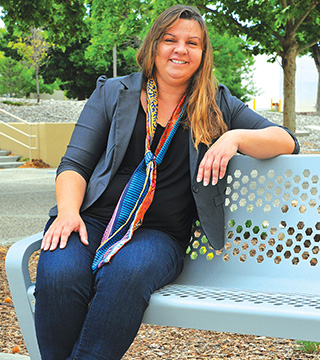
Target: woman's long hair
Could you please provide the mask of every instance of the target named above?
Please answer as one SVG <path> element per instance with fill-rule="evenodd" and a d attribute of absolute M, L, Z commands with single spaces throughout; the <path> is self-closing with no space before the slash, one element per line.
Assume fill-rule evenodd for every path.
<path fill-rule="evenodd" d="M 188 126 L 190 127 L 195 147 L 198 147 L 199 143 L 210 145 L 214 139 L 220 136 L 227 131 L 227 127 L 223 120 L 221 112 L 216 103 L 215 97 L 217 86 L 217 82 L 213 74 L 213 62 L 212 49 L 207 28 L 199 10 L 192 6 L 177 5 L 169 8 L 161 14 L 153 24 L 137 54 L 137 61 L 147 79 L 155 75 L 155 61 L 158 45 L 167 29 L 173 26 L 180 19 L 194 20 L 198 22 L 202 31 L 202 42 L 203 50 L 201 63 L 198 69 L 191 79 L 188 91 L 188 105 L 187 110 Z"/>

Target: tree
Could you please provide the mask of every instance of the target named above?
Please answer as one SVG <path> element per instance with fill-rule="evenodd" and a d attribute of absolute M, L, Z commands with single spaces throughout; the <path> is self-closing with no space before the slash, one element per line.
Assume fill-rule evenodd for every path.
<path fill-rule="evenodd" d="M 77 41 L 67 46 L 64 52 L 58 47 L 53 46 L 49 51 L 49 59 L 42 65 L 41 72 L 46 83 L 52 83 L 57 78 L 62 81 L 60 88 L 65 91 L 68 98 L 76 98 L 82 100 L 89 97 L 94 90 L 98 76 L 104 74 L 108 77 L 113 77 L 111 62 L 101 62 L 93 57 L 92 59 L 86 57 L 86 52 L 90 43 L 90 39 L 83 39 L 79 44 Z M 137 70 L 137 66 L 135 60 L 135 50 L 125 43 L 118 47 L 118 75 L 124 75 Z M 105 54 L 106 59 L 112 59 L 112 50 Z"/>
<path fill-rule="evenodd" d="M 19 42 L 13 43 L 14 42 L 9 43 L 9 46 L 16 50 L 26 61 L 29 64 L 33 67 L 35 73 L 36 85 L 37 102 L 41 101 L 40 100 L 39 70 L 41 63 L 47 55 L 47 51 L 49 47 L 49 45 L 43 36 L 43 32 L 41 28 L 38 29 L 31 27 L 29 36 L 21 37 Z"/>
<path fill-rule="evenodd" d="M 65 91 L 68 98 L 76 98 L 79 100 L 83 100 L 89 97 L 95 88 L 95 82 L 99 75 L 106 73 L 106 69 L 97 66 L 85 58 L 85 53 L 86 49 L 90 43 L 89 40 L 83 39 L 80 43 L 76 41 L 72 43 L 63 51 L 58 47 L 52 47 L 49 51 L 49 58 L 43 65 L 41 69 L 45 83 L 53 83 L 57 78 L 61 80 L 60 88 Z M 109 71 L 107 75 L 111 76 Z"/>
<path fill-rule="evenodd" d="M 23 97 L 35 92 L 36 90 L 36 82 L 34 69 L 30 67 L 26 67 L 26 65 L 19 61 L 6 57 L 0 52 L 0 95 L 7 95 L 10 97 Z M 39 82 L 39 89 L 40 93 L 48 93 L 52 94 L 54 90 L 58 88 L 58 84 L 54 83 L 49 85 L 45 83 L 40 75 Z"/>
<path fill-rule="evenodd" d="M 118 51 L 120 50 L 123 59 L 129 67 L 136 69 L 135 53 L 141 43 L 141 39 L 140 35 L 146 23 L 145 22 L 146 15 L 145 10 L 148 3 L 138 0 L 125 0 L 120 2 L 117 0 L 95 0 L 92 5 L 90 21 L 91 37 L 91 45 L 87 48 L 86 57 L 91 60 L 97 65 L 108 69 L 112 61 L 112 49 L 116 46 Z M 124 66 L 120 62 L 120 68 L 128 68 L 128 66 Z M 118 56 L 118 63 L 122 58 Z"/>
<path fill-rule="evenodd" d="M 86 33 L 86 28 L 82 25 L 87 15 L 87 0 L 34 0 L 30 1 L 20 0 L 0 0 L 0 5 L 3 9 L 4 18 L 3 19 L 6 25 L 14 26 L 21 31 L 32 28 L 42 28 L 47 31 L 49 41 L 59 45 L 63 48 L 67 46 L 71 41 L 80 40 Z"/>
<path fill-rule="evenodd" d="M 215 27 L 221 31 L 238 36 L 245 36 L 247 40 L 253 41 L 256 45 L 249 47 L 253 54 L 265 53 L 273 57 L 274 61 L 277 56 L 281 57 L 284 76 L 284 108 L 283 113 L 284 125 L 295 132 L 295 85 L 296 59 L 297 55 L 314 45 L 320 40 L 320 34 L 319 30 L 320 20 L 320 0 L 225 0 L 221 1 L 217 0 L 210 1 L 204 0 L 197 0 L 194 2 L 188 2 L 200 7 L 205 14 L 206 18 L 211 20 Z"/>
<path fill-rule="evenodd" d="M 0 95 L 9 95 L 9 97 L 15 96 L 19 97 L 20 96 L 24 96 L 26 92 L 26 80 L 29 76 L 29 75 L 25 68 L 18 62 L 10 58 L 5 57 L 3 54 L 0 57 Z"/>
<path fill-rule="evenodd" d="M 156 17 L 166 8 L 178 2 L 174 0 L 168 2 L 152 1 L 127 0 L 123 2 L 119 2 L 115 0 L 95 0 L 93 3 L 90 21 L 92 33 L 91 43 L 86 53 L 87 58 L 100 67 L 110 68 L 112 60 L 111 52 L 114 46 L 117 46 L 118 54 L 118 65 L 120 68 L 119 75 L 123 75 L 131 71 L 138 70 L 135 59 L 136 51 Z M 251 69 L 254 62 L 252 54 L 246 51 L 244 40 L 234 36 L 232 37 L 219 34 L 215 31 L 214 26 L 208 21 L 208 26 L 214 52 L 215 74 L 219 81 L 229 87 L 232 93 L 244 101 L 248 101 L 250 96 L 256 93 L 255 89 L 250 83 L 250 79 Z M 112 30 L 117 28 L 117 32 Z M 123 58 L 123 63 L 121 60 L 121 55 Z"/>
<path fill-rule="evenodd" d="M 320 115 L 320 45 L 319 43 L 312 45 L 312 55 L 314 59 L 318 73 L 318 84 L 317 89 L 316 108 L 316 114 L 319 115 Z"/>
<path fill-rule="evenodd" d="M 210 38 L 213 49 L 214 69 L 214 73 L 219 82 L 220 82 L 227 86 L 233 95 L 237 97 L 244 102 L 248 102 L 258 91 L 254 86 L 252 80 L 252 68 L 254 64 L 254 59 L 252 55 L 245 50 L 245 43 L 243 39 L 226 35 L 222 35 L 214 31 L 214 27 L 208 24 Z"/>

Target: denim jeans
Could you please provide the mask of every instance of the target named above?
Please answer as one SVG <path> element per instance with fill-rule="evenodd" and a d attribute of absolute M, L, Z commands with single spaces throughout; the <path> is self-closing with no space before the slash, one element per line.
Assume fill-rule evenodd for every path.
<path fill-rule="evenodd" d="M 80 241 L 78 233 L 72 233 L 65 249 L 57 249 L 53 251 L 42 251 L 39 260 L 35 293 L 36 301 L 35 321 L 38 342 L 42 358 L 46 360 L 82 359 L 87 360 L 116 360 L 121 358 L 134 340 L 140 326 L 144 312 L 148 305 L 151 294 L 157 289 L 173 281 L 182 272 L 184 255 L 178 244 L 167 234 L 158 230 L 143 228 L 136 230 L 132 238 L 112 259 L 110 263 L 105 265 L 94 275 L 90 269 L 96 250 L 100 243 L 105 227 L 102 223 L 92 218 L 82 216 L 87 228 L 89 245 L 85 246 Z M 55 218 L 51 218 L 47 225 L 47 229 Z"/>

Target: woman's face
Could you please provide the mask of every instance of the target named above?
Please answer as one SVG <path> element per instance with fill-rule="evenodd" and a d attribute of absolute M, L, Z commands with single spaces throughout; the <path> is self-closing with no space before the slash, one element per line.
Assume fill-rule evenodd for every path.
<path fill-rule="evenodd" d="M 177 86 L 182 85 L 188 86 L 189 80 L 200 66 L 203 52 L 202 41 L 203 43 L 201 27 L 198 22 L 194 20 L 179 19 L 175 25 L 168 29 L 167 29 L 159 43 L 155 60 L 156 74 L 157 80 L 159 83 L 163 82 L 169 85 L 173 85 Z"/>

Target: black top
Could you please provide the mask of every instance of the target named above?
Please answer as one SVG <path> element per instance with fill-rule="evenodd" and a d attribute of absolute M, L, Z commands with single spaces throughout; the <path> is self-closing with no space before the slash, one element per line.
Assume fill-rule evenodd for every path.
<path fill-rule="evenodd" d="M 157 177 L 156 188 L 153 201 L 146 213 L 143 222 L 142 227 L 146 227 L 160 230 L 166 232 L 180 243 L 185 250 L 190 238 L 192 221 L 195 216 L 196 211 L 191 189 L 189 162 L 189 132 L 181 124 L 175 134 L 162 162 L 157 168 Z M 83 213 L 100 220 L 106 224 L 110 221 L 114 210 L 124 188 L 134 171 L 144 157 L 146 132 L 146 115 L 140 103 L 138 114 L 133 133 L 124 158 L 118 171 L 100 198 L 90 207 Z M 158 124 L 151 147 L 153 153 L 164 131 L 164 127 Z"/>

